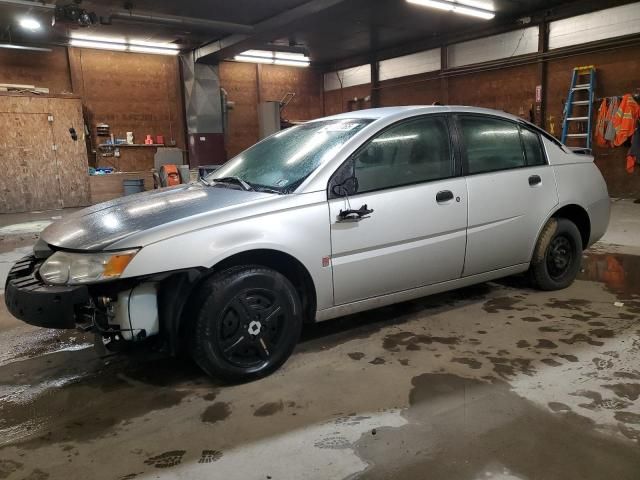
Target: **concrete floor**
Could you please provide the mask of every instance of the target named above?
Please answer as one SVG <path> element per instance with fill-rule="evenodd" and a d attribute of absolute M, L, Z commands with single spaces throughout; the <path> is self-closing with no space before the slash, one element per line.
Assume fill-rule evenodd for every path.
<path fill-rule="evenodd" d="M 31 328 L 10 317 L 0 301 L 0 479 L 219 479 L 337 479 L 342 478 L 555 480 L 640 479 L 640 205 L 614 201 L 613 223 L 606 238 L 585 254 L 582 278 L 566 291 L 547 293 L 528 289 L 522 278 L 512 278 L 402 304 L 309 327 L 293 357 L 279 372 L 258 382 L 224 387 L 201 374 L 189 361 L 159 358 L 142 353 L 129 357 L 97 358 L 88 335 Z M 34 220 L 29 216 L 0 219 L 0 266 L 9 264 L 34 242 L 35 227 L 18 227 L 14 224 Z"/>

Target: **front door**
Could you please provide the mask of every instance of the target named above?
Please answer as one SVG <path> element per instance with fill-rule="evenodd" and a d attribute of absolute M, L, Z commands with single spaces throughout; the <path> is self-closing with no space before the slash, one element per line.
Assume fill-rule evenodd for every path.
<path fill-rule="evenodd" d="M 415 119 L 404 121 L 386 129 L 370 140 L 336 172 L 329 185 L 329 194 L 334 292 L 334 303 L 338 305 L 400 291 L 460 278 L 463 266 L 466 237 L 467 215 L 467 192 L 464 178 L 457 177 L 447 118 L 439 115 L 428 115 Z M 351 187 L 340 190 L 346 179 L 350 179 Z M 345 217 L 344 213 L 347 209 L 355 212 Z"/>
<path fill-rule="evenodd" d="M 466 255 L 464 276 L 473 275 L 529 262 L 538 233 L 545 220 L 558 201 L 554 171 L 547 163 L 539 136 L 536 132 L 514 122 L 499 118 L 479 115 L 458 115 L 458 122 L 462 143 L 462 155 L 468 190 L 469 212 Z"/>

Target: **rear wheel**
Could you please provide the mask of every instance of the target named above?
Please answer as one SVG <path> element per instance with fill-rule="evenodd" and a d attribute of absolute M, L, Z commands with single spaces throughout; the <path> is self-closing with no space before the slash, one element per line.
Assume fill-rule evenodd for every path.
<path fill-rule="evenodd" d="M 530 268 L 530 274 L 535 286 L 543 290 L 557 290 L 566 288 L 573 283 L 580 269 L 582 253 L 582 241 L 580 233 L 576 225 L 568 219 L 562 218 L 552 218 L 544 227 L 536 245 Z"/>
<path fill-rule="evenodd" d="M 196 322 L 192 334 L 192 356 L 201 368 L 210 375 L 230 381 L 246 381 L 267 375 L 281 366 L 291 354 L 299 338 L 302 326 L 302 317 L 300 301 L 293 285 L 279 272 L 259 266 L 233 267 L 214 275 L 201 287 L 196 299 Z"/>

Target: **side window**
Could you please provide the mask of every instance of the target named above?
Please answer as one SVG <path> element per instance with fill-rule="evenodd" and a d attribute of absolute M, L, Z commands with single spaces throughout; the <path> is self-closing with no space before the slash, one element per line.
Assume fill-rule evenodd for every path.
<path fill-rule="evenodd" d="M 466 155 L 467 169 L 467 174 L 473 174 L 524 167 L 526 164 L 519 132 L 518 126 L 514 123 L 493 118 L 477 116 L 459 116 L 459 122 L 463 139 L 464 151 Z"/>
<path fill-rule="evenodd" d="M 409 121 L 388 129 L 368 142 L 353 158 L 358 187 L 358 193 L 362 193 L 415 183 L 430 181 L 451 177 L 453 173 L 451 150 L 447 120 L 443 117 L 430 116 Z"/>
<path fill-rule="evenodd" d="M 521 127 L 521 132 L 523 144 L 525 149 L 527 165 L 530 166 L 546 165 L 546 160 L 542 149 L 542 145 L 538 134 L 530 130 Z"/>

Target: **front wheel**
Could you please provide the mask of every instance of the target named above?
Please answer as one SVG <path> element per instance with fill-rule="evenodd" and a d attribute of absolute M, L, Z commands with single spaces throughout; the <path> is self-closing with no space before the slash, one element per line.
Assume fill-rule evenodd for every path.
<path fill-rule="evenodd" d="M 552 218 L 544 227 L 535 247 L 530 269 L 530 274 L 534 284 L 542 290 L 550 291 L 564 289 L 573 283 L 580 269 L 582 254 L 582 238 L 576 225 L 568 219 L 562 218 Z"/>
<path fill-rule="evenodd" d="M 289 280 L 278 272 L 261 266 L 233 267 L 215 274 L 202 285 L 195 299 L 196 316 L 191 345 L 192 356 L 198 365 L 209 375 L 234 382 L 251 380 L 265 376 L 279 368 L 291 354 L 299 338 L 302 326 L 301 304 L 297 292 Z"/>

